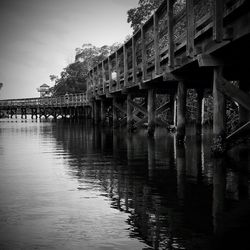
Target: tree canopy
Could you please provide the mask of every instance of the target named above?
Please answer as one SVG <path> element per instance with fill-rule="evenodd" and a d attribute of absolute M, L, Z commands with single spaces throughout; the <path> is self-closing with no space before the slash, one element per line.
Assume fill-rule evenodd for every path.
<path fill-rule="evenodd" d="M 67 93 L 77 93 L 82 92 L 86 90 L 86 85 L 87 75 L 89 71 L 92 67 L 100 62 L 106 58 L 110 54 L 116 50 L 121 44 L 114 44 L 110 46 L 105 45 L 101 47 L 97 47 L 91 44 L 83 44 L 81 48 L 76 48 L 75 62 L 70 64 L 61 72 L 60 77 L 54 75 L 50 75 L 50 79 L 52 82 L 55 81 L 55 85 L 51 89 L 52 95 L 54 96 L 63 95 Z"/>
<path fill-rule="evenodd" d="M 127 22 L 130 23 L 131 23 L 131 27 L 133 28 L 134 32 L 138 30 L 142 24 L 144 24 L 153 13 L 153 11 L 157 9 L 163 1 L 164 0 L 139 0 L 138 4 L 139 6 L 135 8 L 132 8 L 127 11 L 127 17 L 128 15 Z"/>

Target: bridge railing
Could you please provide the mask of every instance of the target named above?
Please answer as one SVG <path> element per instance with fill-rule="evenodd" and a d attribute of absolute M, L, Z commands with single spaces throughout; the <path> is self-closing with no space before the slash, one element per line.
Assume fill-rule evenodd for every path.
<path fill-rule="evenodd" d="M 1 108 L 16 107 L 60 107 L 75 106 L 79 106 L 88 105 L 88 99 L 86 93 L 80 93 L 76 94 L 68 94 L 61 96 L 53 97 L 33 98 L 13 99 L 0 100 L 0 110 Z"/>
<path fill-rule="evenodd" d="M 160 76 L 170 69 L 177 68 L 184 64 L 198 54 L 202 52 L 204 45 L 202 39 L 212 40 L 217 41 L 222 39 L 220 31 L 223 29 L 223 20 L 247 1 L 241 0 L 180 0 L 165 0 L 162 4 L 142 27 L 134 34 L 132 38 L 116 51 L 88 72 L 88 93 L 93 96 L 116 92 L 129 87 L 137 85 L 141 82 L 150 80 Z M 115 79 L 111 76 L 116 73 Z"/>

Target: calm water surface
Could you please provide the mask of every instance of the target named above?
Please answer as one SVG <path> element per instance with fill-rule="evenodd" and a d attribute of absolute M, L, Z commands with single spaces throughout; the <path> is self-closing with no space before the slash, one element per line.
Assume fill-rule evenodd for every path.
<path fill-rule="evenodd" d="M 210 154 L 210 130 L 204 130 L 202 137 L 195 137 L 193 129 L 189 129 L 185 147 L 175 145 L 175 136 L 163 130 L 158 130 L 154 139 L 148 139 L 143 129 L 129 136 L 125 130 L 118 130 L 93 128 L 89 122 L 56 121 L 58 122 L 6 119 L 1 119 L 0 124 L 0 249 L 126 249 L 203 249 L 250 249 L 250 202 L 249 198 L 250 188 L 250 145 L 237 147 L 224 158 L 213 159 Z"/>

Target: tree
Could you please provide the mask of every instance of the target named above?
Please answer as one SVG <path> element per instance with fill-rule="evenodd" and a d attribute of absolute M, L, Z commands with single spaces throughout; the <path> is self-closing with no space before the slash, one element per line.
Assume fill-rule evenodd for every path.
<path fill-rule="evenodd" d="M 109 55 L 120 47 L 120 44 L 116 43 L 110 46 L 105 45 L 101 47 L 97 47 L 93 45 L 88 43 L 89 44 L 83 44 L 81 48 L 76 48 L 75 62 L 68 65 L 61 73 L 60 78 L 54 75 L 50 75 L 50 80 L 55 81 L 55 85 L 51 89 L 52 95 L 55 96 L 59 95 L 63 95 L 67 93 L 75 93 L 82 92 L 86 90 L 87 80 L 87 74 L 92 68 L 103 60 Z"/>
<path fill-rule="evenodd" d="M 131 26 L 133 29 L 135 33 L 140 27 L 142 25 L 150 18 L 155 10 L 162 4 L 164 0 L 139 0 L 138 4 L 139 6 L 135 8 L 128 10 L 127 15 L 128 15 L 127 22 L 132 24 Z M 185 0 L 177 0 L 175 1 L 174 2 L 174 12 L 176 13 L 180 12 L 185 4 Z"/>
<path fill-rule="evenodd" d="M 131 26 L 135 32 L 139 29 L 142 24 L 144 24 L 153 13 L 153 11 L 157 9 L 163 1 L 164 0 L 139 0 L 138 7 L 130 9 L 127 12 L 128 17 L 127 20 L 128 23 L 131 23 Z"/>

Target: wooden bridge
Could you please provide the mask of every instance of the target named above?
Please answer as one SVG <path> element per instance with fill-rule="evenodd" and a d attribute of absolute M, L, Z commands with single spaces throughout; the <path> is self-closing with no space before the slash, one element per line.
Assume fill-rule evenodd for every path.
<path fill-rule="evenodd" d="M 250 13 L 249 0 L 165 0 L 145 24 L 134 34 L 132 38 L 116 51 L 90 71 L 88 77 L 88 95 L 93 107 L 94 119 L 96 123 L 103 122 L 107 106 L 111 106 L 113 110 L 113 125 L 127 123 L 128 130 L 146 123 L 148 127 L 148 134 L 153 135 L 156 124 L 172 124 L 177 126 L 177 136 L 179 141 L 183 141 L 185 134 L 187 89 L 194 89 L 196 93 L 195 103 L 197 112 L 196 119 L 197 126 L 201 127 L 204 116 L 206 94 L 210 92 L 213 99 L 213 131 L 215 136 L 214 141 L 218 151 L 221 147 L 226 137 L 226 99 L 238 104 L 239 126 L 245 124 L 249 121 L 250 99 L 248 92 L 250 88 L 249 80 L 250 32 Z M 159 118 L 164 111 L 169 113 L 167 123 Z M 165 102 L 158 103 L 160 99 L 158 95 L 166 95 Z M 243 126 L 245 131 L 247 126 Z"/>
<path fill-rule="evenodd" d="M 224 141 L 231 138 L 235 138 L 235 134 L 245 132 L 249 128 L 250 108 L 249 60 L 250 56 L 250 3 L 246 0 L 165 0 L 148 21 L 119 49 L 93 68 L 88 74 L 87 86 L 87 95 L 72 95 L 72 102 L 66 97 L 35 99 L 7 100 L 0 102 L 1 109 L 8 109 L 11 116 L 18 107 L 25 116 L 23 109 L 29 107 L 32 114 L 36 116 L 39 107 L 40 117 L 64 115 L 68 112 L 78 112 L 80 107 L 92 105 L 92 117 L 95 124 L 104 123 L 108 113 L 112 111 L 113 126 L 117 127 L 126 124 L 129 132 L 143 125 L 147 126 L 149 135 L 154 135 L 155 125 L 172 126 L 177 127 L 177 137 L 179 142 L 184 141 L 187 115 L 187 90 L 192 89 L 196 92 L 191 101 L 194 105 L 196 114 L 195 118 L 199 134 L 206 112 L 206 101 L 211 95 L 213 110 L 213 127 L 215 151 L 223 150 Z M 229 100 L 237 106 L 237 125 L 235 130 L 227 134 L 226 107 Z"/>
<path fill-rule="evenodd" d="M 89 103 L 87 98 L 86 93 L 82 93 L 78 94 L 68 94 L 63 96 L 53 97 L 32 98 L 16 99 L 9 99 L 0 101 L 0 110 L 2 114 L 11 118 L 20 114 L 22 118 L 27 118 L 27 115 L 30 114 L 32 118 L 42 118 L 43 116 L 47 119 L 50 115 L 51 116 L 56 119 L 59 116 L 65 117 L 67 116 L 74 117 L 85 116 L 83 117 L 89 116 L 90 110 Z"/>

